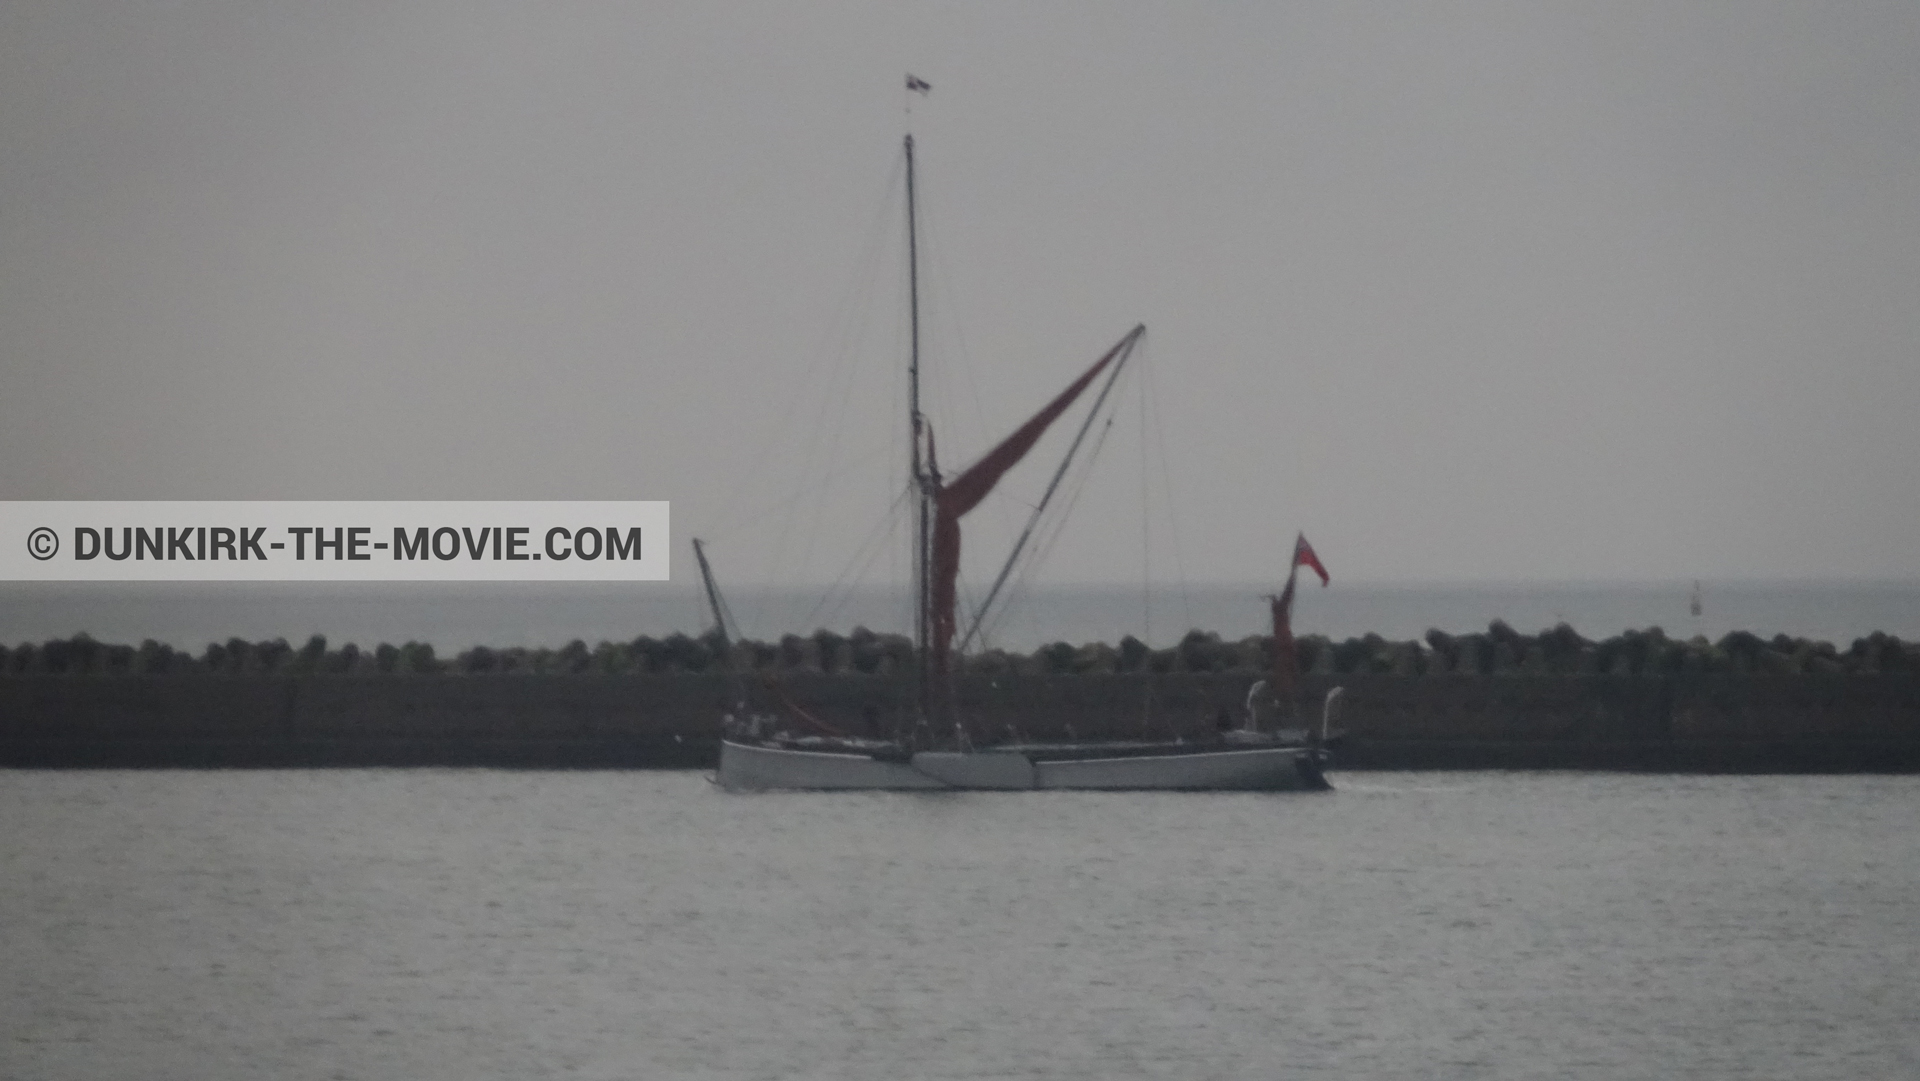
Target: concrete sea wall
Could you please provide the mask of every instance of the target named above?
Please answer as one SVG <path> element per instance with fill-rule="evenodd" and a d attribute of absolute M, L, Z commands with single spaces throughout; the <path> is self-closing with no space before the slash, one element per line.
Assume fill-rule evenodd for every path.
<path fill-rule="evenodd" d="M 13 675 L 0 679 L 0 766 L 221 766 L 476 765 L 519 767 L 701 767 L 715 760 L 721 715 L 735 696 L 729 676 L 711 671 L 646 673 L 358 674 L 191 672 L 157 675 Z M 1341 725 L 1349 734 L 1336 763 L 1351 768 L 1580 768 L 1704 771 L 1908 771 L 1920 769 L 1920 674 L 1398 675 L 1384 672 L 1307 676 L 1304 698 L 1314 702 L 1333 684 L 1347 688 Z M 1238 715 L 1257 672 L 1053 673 L 968 674 L 959 685 L 959 705 L 976 733 L 1029 738 L 1201 738 Z M 910 700 L 910 685 L 889 675 L 794 671 L 781 676 L 778 694 L 754 683 L 759 709 L 792 715 L 794 708 L 846 732 L 886 731 Z"/>

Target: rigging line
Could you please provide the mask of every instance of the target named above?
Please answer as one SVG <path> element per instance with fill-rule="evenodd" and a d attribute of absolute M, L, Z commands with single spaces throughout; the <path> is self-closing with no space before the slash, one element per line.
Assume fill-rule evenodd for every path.
<path fill-rule="evenodd" d="M 854 590 L 865 578 L 866 573 L 882 551 L 886 550 L 886 544 L 873 544 L 874 538 L 870 537 L 862 549 L 866 554 L 857 571 L 831 606 L 826 606 L 825 599 L 815 605 L 803 619 L 803 623 L 815 623 L 815 615 L 825 606 L 826 610 L 816 626 L 824 625 L 838 619 L 845 608 L 852 601 Z M 881 536 L 889 542 L 897 535 L 896 516 L 891 514 L 882 524 L 887 527 Z"/>
<path fill-rule="evenodd" d="M 1024 566 L 1007 599 L 990 618 L 989 625 L 982 633 L 982 637 L 1001 634 L 1015 611 L 1027 605 L 1039 592 L 1038 573 L 1049 561 L 1051 555 L 1064 531 L 1064 518 L 1050 523 L 1050 530 L 1036 547 L 1036 554 Z M 1070 503 L 1076 502 L 1085 488 L 1075 489 Z"/>
<path fill-rule="evenodd" d="M 959 604 L 970 607 L 973 592 L 963 573 L 956 572 L 955 578 L 956 584 L 956 594 Z M 954 650 L 956 656 L 964 656 L 964 648 Z"/>
<path fill-rule="evenodd" d="M 857 471 L 843 471 L 836 468 L 841 451 L 840 438 L 853 380 L 859 375 L 861 365 L 849 358 L 823 385 L 835 401 L 831 416 L 819 418 L 796 461 L 802 463 L 826 463 L 817 470 L 827 479 L 805 489 L 817 497 L 811 500 L 793 499 L 785 500 L 767 567 L 766 579 L 779 580 L 788 566 L 797 565 L 803 569 L 809 565 L 819 537 L 828 503 L 822 495 L 837 484 L 839 477 L 857 475 Z M 833 430 L 823 448 L 823 428 Z M 789 542 L 797 531 L 802 539 L 797 545 Z"/>
<path fill-rule="evenodd" d="M 860 374 L 859 365 L 846 362 L 828 389 L 835 410 L 830 423 L 815 427 L 806 458 L 811 461 L 825 431 L 825 445 L 824 451 L 825 471 L 830 474 L 837 471 L 843 434 L 846 429 L 844 421 L 849 405 L 856 376 Z M 824 501 L 812 504 L 812 512 L 803 530 L 796 562 L 802 569 L 810 563 L 814 549 L 819 539 L 822 521 L 828 512 Z M 782 544 L 786 538 L 783 530 Z"/>
<path fill-rule="evenodd" d="M 769 672 L 763 675 L 762 682 L 792 714 L 821 731 L 830 736 L 845 737 L 846 733 L 822 721 L 794 702 L 787 693 L 776 672 Z"/>
<path fill-rule="evenodd" d="M 869 532 L 834 582 L 829 587 L 826 593 L 802 618 L 803 623 L 810 622 L 844 585 L 848 591 L 834 606 L 830 614 L 837 614 L 850 595 L 851 587 L 863 579 L 866 571 L 880 551 L 886 550 L 886 546 L 875 543 L 883 536 L 891 540 L 896 531 L 898 517 L 912 494 L 912 487 L 903 487 L 887 511 Z"/>
<path fill-rule="evenodd" d="M 848 397 L 841 388 L 855 380 L 861 371 L 858 343 L 866 339 L 873 315 L 874 283 L 880 278 L 881 254 L 890 230 L 891 211 L 898 206 L 904 162 L 897 161 L 883 199 L 877 201 L 881 211 L 870 227 L 859 265 L 865 270 L 853 279 L 818 349 L 818 359 L 804 367 L 807 383 L 793 388 L 787 400 L 809 403 L 807 408 L 782 412 L 785 423 L 774 426 L 769 434 L 802 444 L 799 454 L 785 457 L 797 467 L 789 472 L 812 472 L 822 456 L 821 443 L 829 428 L 836 434 L 841 425 L 822 423 L 820 414 L 835 408 L 844 414 Z M 798 547 L 802 559 L 810 558 L 822 511 L 817 503 L 810 514 L 796 501 L 787 502 L 764 573 L 766 580 L 778 580 Z M 803 535 L 805 544 L 796 547 L 787 541 L 797 528 Z M 789 430 L 804 419 L 811 420 L 803 436 Z M 837 439 L 829 447 L 829 458 L 838 453 Z M 818 470 L 830 476 L 831 468 Z"/>
<path fill-rule="evenodd" d="M 1155 444 L 1159 452 L 1160 470 L 1168 517 L 1177 580 L 1180 584 L 1183 615 L 1189 627 L 1194 627 L 1191 592 L 1185 569 L 1180 521 L 1175 502 L 1175 490 L 1171 480 L 1168 455 L 1166 449 L 1162 411 L 1155 374 L 1157 370 L 1148 357 L 1143 359 L 1143 392 L 1151 392 Z"/>
<path fill-rule="evenodd" d="M 863 295 L 869 298 L 865 307 L 871 308 L 872 281 L 878 277 L 879 253 L 890 227 L 905 162 L 896 159 L 881 194 L 879 212 L 870 224 L 855 263 L 855 271 L 838 301 L 815 349 L 796 373 L 784 401 L 799 399 L 801 388 L 815 384 L 814 372 L 835 357 L 844 360 L 854 336 L 850 328 Z M 797 420 L 796 415 L 782 411 L 783 423 L 768 426 L 748 462 L 765 461 L 774 444 L 786 441 L 788 430 Z M 739 486 L 717 516 L 716 531 L 730 527 L 728 516 L 746 496 L 746 486 Z"/>
<path fill-rule="evenodd" d="M 853 479 L 860 479 L 856 473 L 844 471 L 828 476 L 769 505 L 752 515 L 740 519 L 735 523 L 732 531 L 742 530 L 757 524 L 787 509 L 800 500 L 823 495 Z M 717 537 L 726 536 L 721 531 L 710 531 L 711 536 Z M 870 449 L 866 454 L 874 453 Z"/>
<path fill-rule="evenodd" d="M 957 315 L 959 308 L 945 262 L 931 257 L 942 249 L 937 218 L 927 194 L 927 185 L 924 179 L 917 181 L 923 238 L 922 248 L 928 276 L 931 280 L 933 299 L 937 301 L 944 299 L 946 306 L 929 305 L 926 313 L 929 329 L 937 316 L 954 337 L 957 367 L 964 376 L 972 400 L 977 428 L 976 432 L 984 441 L 988 429 L 978 383 Z"/>
<path fill-rule="evenodd" d="M 1121 376 L 1142 334 L 1141 329 L 1137 328 L 1129 333 L 1125 350 L 1118 358 L 1113 371 L 1108 377 L 1040 500 L 988 594 L 976 612 L 970 626 L 960 641 L 959 650 L 963 652 L 979 628 L 990 607 L 1017 563 L 1045 509 L 1069 470 L 1089 430 L 1101 414 L 1108 397 Z"/>
<path fill-rule="evenodd" d="M 1041 529 L 1042 538 L 1035 546 L 1034 554 L 1023 565 L 1012 592 L 982 634 L 998 633 L 1010 613 L 1027 598 L 1034 578 L 1040 568 L 1046 563 L 1092 478 L 1099 454 L 1114 426 L 1114 417 L 1109 415 L 1093 447 L 1068 485 L 1068 498 L 1063 508 L 1048 519 Z"/>
<path fill-rule="evenodd" d="M 902 513 L 889 519 L 891 531 L 888 536 L 888 583 L 899 587 L 896 596 L 898 625 L 915 629 L 919 616 L 919 600 L 913 583 L 917 560 L 914 542 L 917 535 L 917 513 Z M 914 455 L 912 427 L 895 423 L 887 426 L 889 441 L 887 483 L 898 499 L 917 500 L 917 478 L 913 470 Z M 910 356 L 912 344 L 911 314 L 908 309 L 906 292 L 903 287 L 895 292 L 892 319 L 893 337 L 888 355 L 895 358 Z M 907 366 L 897 363 L 887 365 L 889 376 L 889 401 L 906 401 L 909 382 L 913 377 Z"/>
<path fill-rule="evenodd" d="M 1151 618 L 1152 614 L 1151 585 L 1151 526 L 1152 514 L 1149 485 L 1150 471 L 1149 452 L 1148 401 L 1150 397 L 1147 380 L 1143 378 L 1139 387 L 1139 401 L 1140 495 L 1142 542 L 1142 595 L 1141 642 L 1151 648 Z"/>
<path fill-rule="evenodd" d="M 846 365 L 842 385 L 834 395 L 837 408 L 829 426 L 831 433 L 828 437 L 825 452 L 826 468 L 830 475 L 839 472 L 839 454 L 845 430 L 844 422 L 852 392 L 853 377 L 856 373 L 854 365 Z M 819 536 L 821 523 L 827 512 L 825 501 L 817 501 L 812 506 L 813 512 L 798 553 L 797 564 L 804 568 L 809 564 Z"/>
<path fill-rule="evenodd" d="M 1045 519 L 1039 527 L 1040 540 L 1036 543 L 1033 555 L 1024 561 L 1015 582 L 1014 592 L 1002 606 L 989 628 L 997 633 L 1013 610 L 1023 604 L 1033 593 L 1039 570 L 1047 564 L 1078 504 L 1094 477 L 1101 453 L 1117 419 L 1115 412 L 1110 412 L 1091 450 L 1078 464 L 1075 472 L 1065 484 L 1068 499 Z"/>
<path fill-rule="evenodd" d="M 1099 471 L 1099 461 L 1108 440 L 1117 427 L 1119 404 L 1109 409 L 1091 449 L 1075 464 L 1075 470 L 1061 485 L 1066 498 L 1056 502 L 1036 528 L 1030 556 L 1022 562 L 1005 599 L 983 625 L 981 634 L 1000 634 L 1012 612 L 1026 604 L 1033 594 L 1039 571 L 1047 565 L 1074 516 L 1079 502 L 1085 498 Z"/>
<path fill-rule="evenodd" d="M 1070 486 L 1067 501 L 1059 513 L 1048 523 L 1040 546 L 1030 564 L 1029 579 L 1047 562 L 1062 536 L 1077 504 L 1088 490 L 1092 481 L 1097 457 L 1114 425 L 1114 418 L 1110 416 L 1097 438 L 1092 451 Z"/>
<path fill-rule="evenodd" d="M 989 610 L 1019 561 L 1023 550 L 1038 528 L 1044 534 L 1051 525 L 1042 526 L 1042 517 L 1050 501 L 1075 463 L 1075 457 L 1092 425 L 1099 419 L 1111 392 L 1124 374 L 1127 361 L 1145 328 L 1137 328 L 1129 334 L 1128 345 L 1094 402 L 1039 502 L 1033 505 L 1031 515 L 985 600 L 980 604 L 961 644 L 962 650 L 977 635 L 998 626 L 997 622 L 988 624 Z M 1081 488 L 1089 477 L 1107 429 L 1103 428 L 1093 450 L 1083 461 L 1083 467 L 1071 487 L 1074 494 L 1058 518 L 1061 529 L 1070 517 Z M 1030 578 L 1035 564 L 1024 568 L 1016 584 L 1016 588 Z M 1013 597 L 1009 596 L 1003 610 L 1013 607 Z M 1110 415 L 1107 427 L 1111 427 Z"/>
<path fill-rule="evenodd" d="M 796 548 L 787 542 L 789 537 L 798 528 L 802 538 L 798 546 L 798 564 L 803 567 L 811 556 L 814 541 L 818 534 L 825 501 L 817 500 L 802 506 L 793 501 L 787 503 L 788 513 L 783 519 L 776 538 L 772 570 L 778 571 L 782 557 Z M 828 384 L 828 392 L 834 400 L 831 420 L 823 418 L 813 426 L 811 435 L 797 461 L 809 463 L 825 460 L 820 471 L 831 478 L 835 473 L 834 462 L 838 448 L 837 432 L 841 429 L 847 402 L 847 395 L 839 389 L 838 383 L 850 381 L 850 374 L 848 378 L 835 380 Z M 823 438 L 829 442 L 823 454 L 821 447 Z M 850 373 L 853 366 L 848 364 L 845 369 Z M 833 435 L 824 434 L 830 429 Z M 769 577 L 777 578 L 777 572 Z"/>
<path fill-rule="evenodd" d="M 1033 555 L 1022 564 L 1021 570 L 1008 589 L 1006 597 L 989 616 L 980 633 L 981 640 L 1002 634 L 1015 613 L 1027 607 L 1040 591 L 1038 580 L 1040 570 L 1046 566 L 1064 531 L 1068 515 L 1064 514 L 1050 519 L 1044 527 L 1042 538 L 1035 543 Z M 1086 488 L 1083 482 L 1090 478 L 1082 476 L 1070 492 L 1066 507 L 1069 513 Z"/>
<path fill-rule="evenodd" d="M 961 410 L 952 405 L 962 397 L 952 389 L 955 379 L 949 369 L 957 369 L 973 407 L 976 443 L 987 448 L 996 444 L 983 405 L 978 371 L 964 337 L 958 314 L 959 309 L 947 263 L 934 257 L 944 250 L 936 214 L 929 211 L 933 202 L 925 197 L 926 185 L 923 179 L 919 184 L 924 256 L 934 302 L 926 309 L 926 324 L 930 330 L 937 324 L 952 335 L 956 363 L 937 363 L 927 366 L 933 405 L 928 409 L 929 421 L 937 429 L 950 420 L 954 434 L 961 434 Z M 1010 514 L 1002 497 L 983 500 L 983 511 L 1003 533 L 1011 531 L 1014 519 Z M 972 608 L 970 601 L 963 599 L 966 608 Z M 937 418 L 932 415 L 935 408 L 941 412 Z M 965 651 L 964 641 L 956 649 Z M 950 445 L 959 445 L 957 438 Z"/>
<path fill-rule="evenodd" d="M 856 475 L 850 471 L 831 475 L 809 487 L 798 492 L 759 517 L 763 519 L 781 512 L 781 526 L 776 535 L 775 545 L 784 546 L 798 514 L 795 506 L 799 501 L 811 499 L 816 507 L 825 507 L 828 502 L 827 495 L 849 478 Z M 762 593 L 756 595 L 752 621 L 759 625 L 766 612 L 766 606 L 772 602 L 769 594 Z M 782 562 L 777 550 L 769 563 L 768 580 L 779 581 L 777 572 Z"/>
<path fill-rule="evenodd" d="M 911 583 L 910 556 L 907 550 L 914 534 L 914 522 L 905 515 L 889 514 L 889 532 L 885 546 L 888 567 L 886 581 L 891 586 L 899 585 L 894 602 L 904 607 L 896 613 L 900 625 L 913 628 L 915 620 L 915 596 Z M 887 425 L 889 436 L 887 481 L 895 491 L 905 493 L 902 498 L 910 498 L 916 482 L 912 473 L 910 452 L 906 446 L 911 431 L 895 423 Z M 896 364 L 890 366 L 889 400 L 897 403 L 903 399 L 907 374 Z M 904 355 L 905 328 L 896 314 L 893 356 Z M 903 555 L 909 557 L 903 565 Z"/>
<path fill-rule="evenodd" d="M 886 550 L 885 545 L 878 543 L 881 539 L 892 539 L 897 532 L 898 520 L 905 505 L 914 492 L 911 486 L 904 486 L 886 511 L 869 531 L 834 581 L 803 618 L 803 622 L 810 622 L 844 588 L 845 594 L 832 605 L 831 612 L 836 614 L 851 596 L 852 589 L 860 583 L 880 551 Z"/>
<path fill-rule="evenodd" d="M 930 330 L 937 318 L 952 335 L 956 361 L 954 365 L 936 364 L 931 366 L 937 405 L 944 405 L 949 398 L 959 398 L 956 394 L 938 393 L 946 389 L 948 367 L 957 368 L 962 376 L 972 404 L 976 438 L 981 445 L 991 445 L 991 432 L 981 397 L 978 372 L 966 343 L 958 314 L 960 310 L 945 262 L 933 257 L 943 250 L 936 215 L 930 212 L 925 181 L 920 181 L 919 185 L 923 238 L 922 247 L 935 303 L 928 305 L 927 322 Z M 1010 525 L 1004 510 L 996 504 L 993 513 L 1002 529 Z M 953 420 L 956 435 L 959 427 L 958 416 L 941 416 L 940 421 Z"/>

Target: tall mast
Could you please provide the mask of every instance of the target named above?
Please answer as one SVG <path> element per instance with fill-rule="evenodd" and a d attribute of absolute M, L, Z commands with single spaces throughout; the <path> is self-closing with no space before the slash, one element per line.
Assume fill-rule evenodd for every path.
<path fill-rule="evenodd" d="M 931 611 L 929 592 L 929 547 L 932 489 L 931 462 L 922 460 L 921 445 L 925 424 L 920 405 L 920 336 L 917 279 L 917 223 L 913 135 L 905 135 L 907 228 L 909 257 L 910 331 L 909 406 L 912 484 L 915 490 L 915 524 L 912 568 L 915 597 L 915 650 L 920 718 L 926 718 L 929 690 L 927 674 Z"/>

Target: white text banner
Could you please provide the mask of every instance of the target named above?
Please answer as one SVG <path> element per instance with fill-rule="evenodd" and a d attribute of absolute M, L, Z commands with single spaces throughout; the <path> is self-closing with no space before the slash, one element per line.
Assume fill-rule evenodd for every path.
<path fill-rule="evenodd" d="M 666 581 L 669 576 L 669 504 L 665 501 L 0 501 L 0 580 L 33 581 Z"/>

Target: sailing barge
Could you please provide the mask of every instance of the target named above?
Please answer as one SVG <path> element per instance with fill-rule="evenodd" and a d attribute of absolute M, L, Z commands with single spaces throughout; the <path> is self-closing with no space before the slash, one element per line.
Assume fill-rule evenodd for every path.
<path fill-rule="evenodd" d="M 951 698 L 961 520 L 1096 381 L 1105 380 L 1068 457 L 1073 455 L 1146 329 L 1134 328 L 1028 421 L 951 480 L 939 470 L 932 431 L 921 409 L 919 308 L 913 136 L 905 139 L 911 352 L 908 373 L 912 492 L 914 501 L 915 676 L 920 690 L 911 716 L 899 719 L 891 739 L 861 738 L 816 731 L 803 734 L 793 730 L 810 719 L 790 703 L 784 714 L 749 711 L 743 683 L 735 712 L 725 718 L 717 783 L 730 790 L 1015 790 L 1048 789 L 1145 790 L 1324 790 L 1333 715 L 1340 691 L 1329 692 L 1316 729 L 1262 730 L 1255 705 L 1261 686 L 1250 693 L 1244 726 L 1204 741 L 977 744 Z M 1294 584 L 1291 570 L 1285 593 L 1274 599 L 1276 684 L 1292 673 L 1292 643 L 1285 627 Z M 980 625 L 1032 531 L 1031 521 L 966 634 L 962 649 Z M 727 620 L 700 540 L 693 543 L 715 618 L 724 639 Z M 1293 571 L 1305 563 L 1326 576 L 1302 538 L 1296 547 Z M 1067 468 L 1063 462 L 1040 505 L 1044 507 Z"/>

